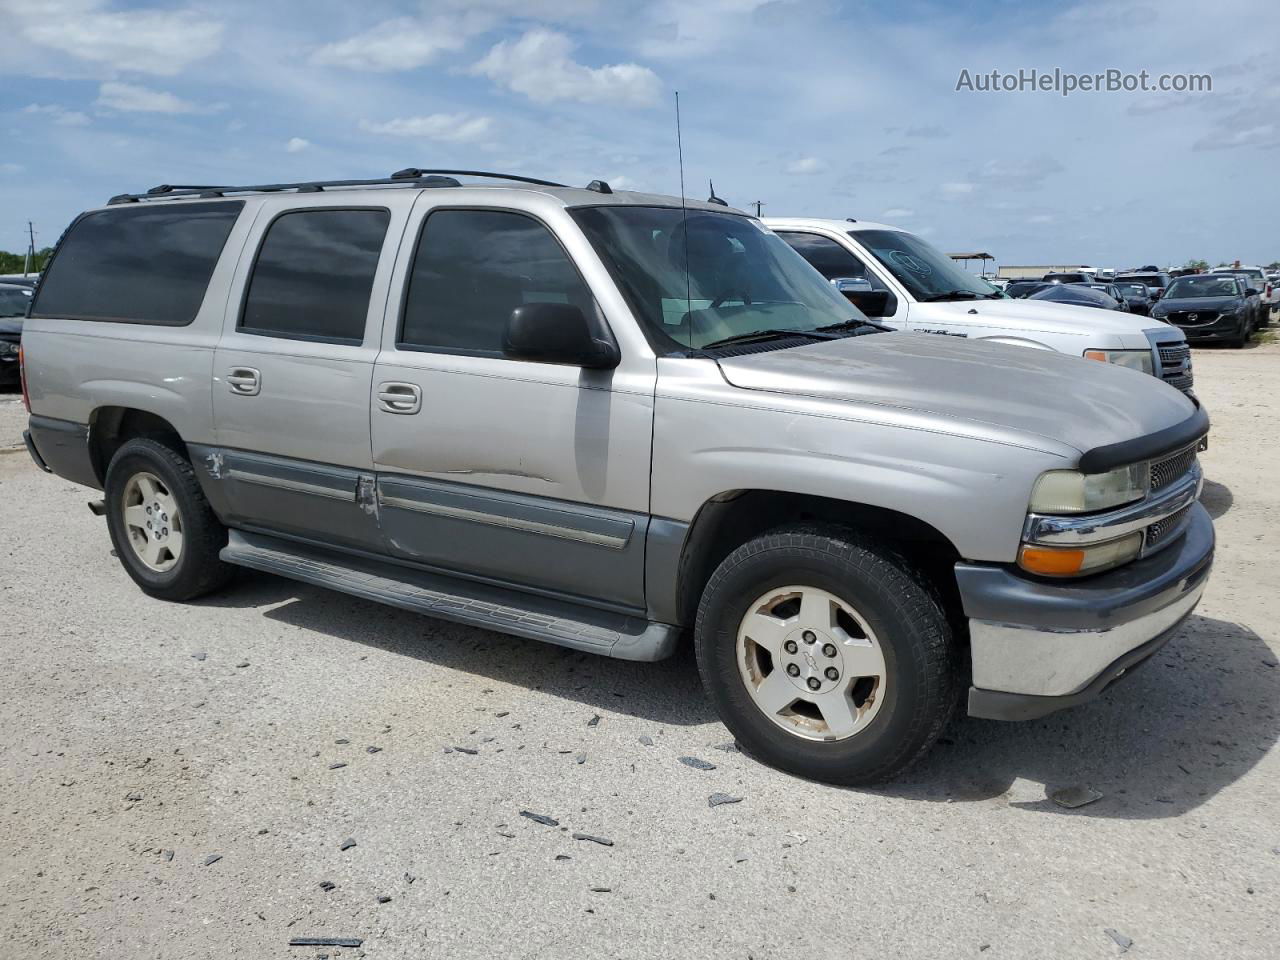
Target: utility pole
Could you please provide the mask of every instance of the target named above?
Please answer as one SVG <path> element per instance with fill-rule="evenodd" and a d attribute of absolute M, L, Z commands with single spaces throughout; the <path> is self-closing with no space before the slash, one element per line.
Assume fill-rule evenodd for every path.
<path fill-rule="evenodd" d="M 30 269 L 34 262 L 35 257 L 34 238 L 33 225 L 29 219 L 28 224 L 29 243 L 24 265 L 24 277 L 30 273 Z"/>
<path fill-rule="evenodd" d="M 756 214 L 758 218 L 761 216 L 761 208 L 764 202 L 758 200 L 753 202 L 756 208 Z"/>

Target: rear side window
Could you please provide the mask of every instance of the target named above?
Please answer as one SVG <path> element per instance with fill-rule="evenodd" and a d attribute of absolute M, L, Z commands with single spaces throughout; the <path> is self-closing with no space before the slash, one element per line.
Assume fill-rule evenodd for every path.
<path fill-rule="evenodd" d="M 142 204 L 89 213 L 75 221 L 58 245 L 57 251 L 40 282 L 32 310 L 34 316 L 176 325 L 191 324 L 201 306 L 210 277 L 243 204 L 240 200 L 194 204 Z"/>
<path fill-rule="evenodd" d="M 254 265 L 239 326 L 246 333 L 285 338 L 358 344 L 363 341 L 373 282 L 390 217 L 389 210 L 379 209 L 305 210 L 282 214 L 269 226 Z"/>
<path fill-rule="evenodd" d="M 443 210 L 432 213 L 426 220 L 415 255 L 398 346 L 435 352 L 501 356 L 504 332 L 513 310 L 525 303 L 548 302 L 575 304 L 589 317 L 595 307 L 591 293 L 560 244 L 544 225 L 527 216 L 504 211 Z"/>

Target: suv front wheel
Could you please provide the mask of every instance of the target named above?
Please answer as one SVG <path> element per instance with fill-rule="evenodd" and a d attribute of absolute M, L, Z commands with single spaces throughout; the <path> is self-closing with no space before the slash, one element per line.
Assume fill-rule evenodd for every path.
<path fill-rule="evenodd" d="M 924 754 L 939 737 L 956 704 L 956 662 L 947 618 L 927 579 L 895 553 L 840 528 L 797 528 L 777 531 L 750 541 L 731 553 L 713 574 L 703 594 L 695 626 L 696 653 L 703 682 L 726 725 L 746 750 L 772 765 L 807 778 L 850 786 L 892 778 Z"/>
<path fill-rule="evenodd" d="M 122 445 L 111 460 L 104 486 L 108 527 L 115 551 L 126 571 L 144 592 L 160 599 L 184 602 L 222 587 L 231 577 L 235 568 L 221 561 L 218 554 L 227 541 L 227 531 L 218 520 L 202 492 L 190 462 L 169 447 L 153 439 L 135 438 Z"/>

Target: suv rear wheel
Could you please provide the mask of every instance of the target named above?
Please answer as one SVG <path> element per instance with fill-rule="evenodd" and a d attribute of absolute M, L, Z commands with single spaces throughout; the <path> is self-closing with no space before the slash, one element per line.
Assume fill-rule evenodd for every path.
<path fill-rule="evenodd" d="M 840 784 L 868 783 L 894 777 L 926 752 L 943 730 L 956 704 L 956 663 L 947 619 L 927 579 L 900 556 L 840 528 L 798 528 L 770 533 L 740 546 L 716 570 L 703 593 L 694 632 L 702 681 L 726 724 L 744 748 L 772 765 L 805 777 Z"/>
<path fill-rule="evenodd" d="M 145 593 L 164 600 L 179 601 L 192 599 L 222 587 L 231 577 L 235 568 L 219 560 L 219 552 L 227 541 L 227 531 L 217 519 L 202 492 L 190 463 L 171 448 L 151 439 L 135 438 L 122 445 L 111 460 L 104 486 L 109 531 L 116 553 L 127 572 Z"/>

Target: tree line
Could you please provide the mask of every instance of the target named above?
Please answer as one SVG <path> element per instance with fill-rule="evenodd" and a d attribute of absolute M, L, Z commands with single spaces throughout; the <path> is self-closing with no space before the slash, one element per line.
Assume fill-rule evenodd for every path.
<path fill-rule="evenodd" d="M 6 251 L 0 251 L 0 274 L 9 274 L 22 273 L 26 262 L 26 253 L 13 253 Z M 30 272 L 37 273 L 43 270 L 53 252 L 53 247 L 45 247 L 36 252 L 31 264 L 28 268 Z"/>

